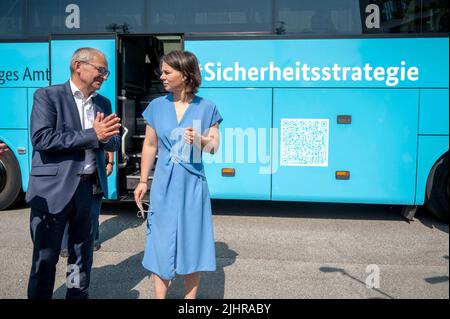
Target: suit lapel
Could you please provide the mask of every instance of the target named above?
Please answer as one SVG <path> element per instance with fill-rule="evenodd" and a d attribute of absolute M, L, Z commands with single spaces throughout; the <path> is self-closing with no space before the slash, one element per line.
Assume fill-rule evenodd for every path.
<path fill-rule="evenodd" d="M 69 81 L 67 81 L 64 85 L 65 90 L 66 94 L 66 99 L 68 102 L 69 108 L 68 106 L 69 111 L 71 114 L 75 124 L 75 128 L 79 130 L 83 129 L 82 128 L 81 121 L 77 106 L 73 95 L 71 90 Z"/>
<path fill-rule="evenodd" d="M 99 104 L 99 98 L 97 94 L 96 96 L 92 98 L 92 100 L 94 107 L 94 119 L 96 116 L 98 111 L 100 113 L 105 113 L 104 111 Z M 106 117 L 106 114 L 105 115 Z"/>

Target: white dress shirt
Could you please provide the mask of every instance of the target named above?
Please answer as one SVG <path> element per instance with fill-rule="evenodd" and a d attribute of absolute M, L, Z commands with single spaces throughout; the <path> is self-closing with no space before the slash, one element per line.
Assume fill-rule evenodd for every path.
<path fill-rule="evenodd" d="M 71 90 L 75 100 L 80 118 L 82 129 L 89 129 L 93 127 L 93 123 L 95 119 L 95 112 L 94 105 L 92 99 L 97 95 L 96 91 L 87 98 L 85 98 L 83 94 L 74 83 L 70 79 L 70 84 Z M 85 150 L 85 161 L 84 168 L 81 174 L 93 174 L 96 170 L 96 160 L 94 151 L 89 149 L 90 150 Z"/>

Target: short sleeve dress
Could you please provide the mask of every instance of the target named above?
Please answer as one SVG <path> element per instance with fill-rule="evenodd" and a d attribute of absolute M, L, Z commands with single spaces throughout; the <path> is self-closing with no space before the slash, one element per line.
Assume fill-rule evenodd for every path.
<path fill-rule="evenodd" d="M 222 118 L 214 103 L 199 96 L 195 96 L 178 123 L 172 94 L 152 100 L 143 113 L 144 120 L 155 130 L 158 137 L 158 158 L 150 193 L 150 202 L 151 208 L 147 218 L 147 233 L 143 261 L 143 266 L 163 279 L 170 280 L 174 278 L 176 274 L 185 275 L 200 271 L 215 271 L 216 267 L 214 238 L 211 209 L 210 196 L 201 158 L 201 152 L 197 147 L 184 143 L 183 136 L 185 128 L 192 127 L 198 132 L 204 133 L 212 126 L 221 122 Z"/>

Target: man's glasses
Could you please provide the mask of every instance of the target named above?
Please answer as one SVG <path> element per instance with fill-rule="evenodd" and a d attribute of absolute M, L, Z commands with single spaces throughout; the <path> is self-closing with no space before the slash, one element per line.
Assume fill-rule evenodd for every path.
<path fill-rule="evenodd" d="M 101 76 L 109 77 L 110 73 L 110 72 L 107 68 L 103 67 L 100 67 L 88 62 L 84 61 L 79 61 L 80 63 L 84 63 L 92 66 L 98 71 Z"/>

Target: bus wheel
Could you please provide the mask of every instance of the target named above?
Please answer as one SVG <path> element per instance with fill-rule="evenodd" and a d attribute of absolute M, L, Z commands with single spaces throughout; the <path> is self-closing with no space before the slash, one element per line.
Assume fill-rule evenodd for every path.
<path fill-rule="evenodd" d="M 16 203 L 20 199 L 22 194 L 21 175 L 19 164 L 13 153 L 9 151 L 0 156 L 0 210 L 6 209 Z"/>
<path fill-rule="evenodd" d="M 449 221 L 449 178 L 448 155 L 446 155 L 439 160 L 433 167 L 427 180 L 426 199 L 425 203 L 429 211 L 439 219 L 448 223 Z"/>

